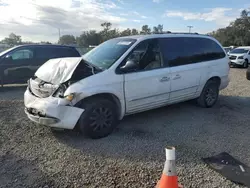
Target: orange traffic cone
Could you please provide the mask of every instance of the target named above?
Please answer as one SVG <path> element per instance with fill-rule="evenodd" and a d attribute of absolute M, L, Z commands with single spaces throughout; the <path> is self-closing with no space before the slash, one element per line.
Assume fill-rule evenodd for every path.
<path fill-rule="evenodd" d="M 163 172 L 161 177 L 160 181 L 158 181 L 156 188 L 182 188 L 182 186 L 180 185 L 178 185 L 178 179 L 176 171 L 175 158 L 175 148 L 173 147 L 166 147 L 166 159 Z"/>

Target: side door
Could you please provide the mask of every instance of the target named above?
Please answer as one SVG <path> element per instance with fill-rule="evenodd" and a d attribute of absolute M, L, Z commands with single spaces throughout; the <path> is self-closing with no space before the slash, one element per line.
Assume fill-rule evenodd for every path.
<path fill-rule="evenodd" d="M 14 50 L 8 53 L 3 59 L 0 66 L 1 70 L 3 74 L 3 81 L 5 84 L 12 83 L 21 83 L 26 81 L 33 75 L 32 73 L 31 64 L 33 63 L 34 59 L 34 48 L 31 46 L 27 46 L 25 47 L 21 47 Z"/>
<path fill-rule="evenodd" d="M 164 59 L 170 68 L 171 78 L 171 85 L 170 102 L 176 102 L 188 99 L 194 97 L 196 93 L 200 83 L 201 78 L 201 74 L 206 67 L 201 63 L 197 62 L 197 57 L 199 60 L 200 47 L 195 38 L 187 37 L 173 37 L 171 38 L 167 38 L 163 39 L 161 45 L 164 50 Z"/>
<path fill-rule="evenodd" d="M 131 60 L 137 64 L 137 68 L 130 72 L 124 73 L 124 89 L 126 105 L 126 113 L 128 114 L 146 110 L 162 106 L 168 103 L 170 92 L 170 69 L 164 66 L 163 60 L 159 44 L 158 39 L 151 39 L 140 42 L 132 51 L 129 56 L 125 59 L 124 64 Z"/>

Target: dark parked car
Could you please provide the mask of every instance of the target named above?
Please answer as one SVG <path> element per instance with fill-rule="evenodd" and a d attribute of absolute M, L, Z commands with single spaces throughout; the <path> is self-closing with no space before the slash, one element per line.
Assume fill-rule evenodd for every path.
<path fill-rule="evenodd" d="M 14 83 L 22 83 L 26 82 L 29 78 L 33 76 L 36 70 L 44 63 L 48 60 L 53 58 L 68 57 L 81 57 L 80 53 L 76 49 L 75 47 L 58 45 L 21 45 L 23 46 L 18 46 L 7 50 L 0 53 L 0 85 Z"/>

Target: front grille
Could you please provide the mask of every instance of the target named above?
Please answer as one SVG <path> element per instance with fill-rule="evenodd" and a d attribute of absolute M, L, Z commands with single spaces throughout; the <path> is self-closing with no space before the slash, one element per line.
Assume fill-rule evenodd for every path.
<path fill-rule="evenodd" d="M 237 56 L 230 56 L 229 59 L 231 60 L 235 60 Z"/>
<path fill-rule="evenodd" d="M 57 86 L 51 84 L 45 83 L 46 84 L 41 84 L 41 80 L 37 79 L 30 79 L 29 84 L 29 88 L 32 93 L 36 96 L 41 98 L 45 98 L 50 96 L 54 93 L 57 88 Z"/>

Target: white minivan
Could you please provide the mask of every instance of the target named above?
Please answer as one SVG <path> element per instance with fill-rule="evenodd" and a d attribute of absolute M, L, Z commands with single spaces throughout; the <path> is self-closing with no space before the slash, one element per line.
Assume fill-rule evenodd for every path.
<path fill-rule="evenodd" d="M 121 37 L 109 40 L 103 43 L 89 52 L 81 58 L 67 58 L 51 59 L 41 66 L 32 78 L 28 82 L 28 86 L 24 95 L 25 111 L 27 115 L 32 121 L 55 128 L 70 129 L 79 128 L 80 131 L 92 138 L 100 138 L 109 135 L 114 129 L 119 121 L 126 115 L 132 114 L 187 100 L 196 99 L 199 105 L 203 107 L 212 107 L 217 101 L 219 90 L 226 88 L 229 82 L 229 59 L 221 45 L 213 38 L 205 35 L 193 34 L 172 34 L 163 34 Z"/>

